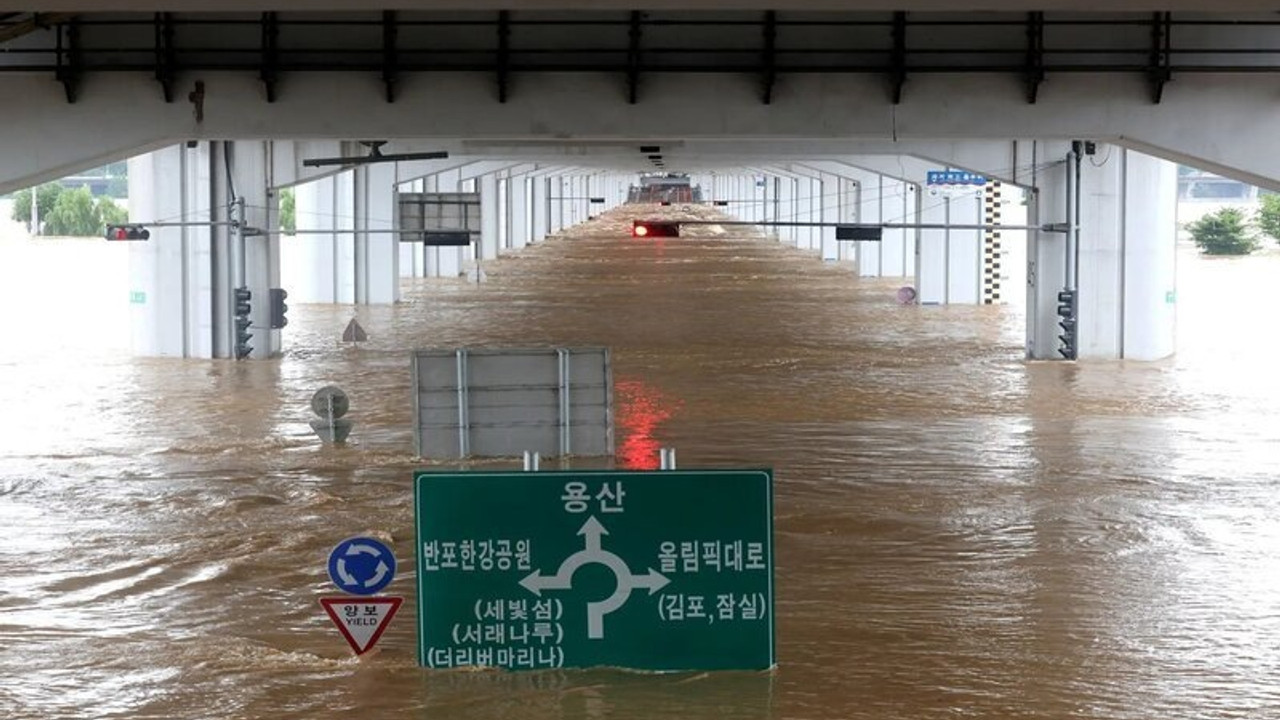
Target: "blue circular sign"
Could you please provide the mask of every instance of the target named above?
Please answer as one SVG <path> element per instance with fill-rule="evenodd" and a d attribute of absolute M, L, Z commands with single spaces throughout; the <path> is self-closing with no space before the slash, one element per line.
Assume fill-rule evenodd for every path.
<path fill-rule="evenodd" d="M 328 562 L 328 574 L 334 584 L 342 591 L 357 595 L 372 595 L 384 589 L 393 579 L 396 571 L 396 562 L 392 551 L 384 544 L 376 539 L 365 537 L 351 537 L 341 542 L 331 551 Z"/>

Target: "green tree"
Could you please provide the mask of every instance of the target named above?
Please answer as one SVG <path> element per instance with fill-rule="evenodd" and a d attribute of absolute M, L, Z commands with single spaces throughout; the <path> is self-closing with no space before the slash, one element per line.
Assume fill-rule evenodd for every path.
<path fill-rule="evenodd" d="M 98 214 L 93 196 L 86 185 L 74 190 L 65 191 L 59 195 L 53 208 L 45 218 L 44 227 L 44 234 L 62 236 L 74 236 L 98 234 L 101 229 L 97 227 Z"/>
<path fill-rule="evenodd" d="M 46 234 L 65 236 L 97 236 L 102 234 L 106 224 L 119 224 L 127 222 L 127 212 L 108 198 L 94 198 L 87 186 L 74 190 L 69 190 L 60 194 L 54 206 L 43 223 Z"/>
<path fill-rule="evenodd" d="M 1261 196 L 1261 205 L 1257 214 L 1257 224 L 1261 231 L 1275 240 L 1280 241 L 1280 194 L 1267 194 Z"/>
<path fill-rule="evenodd" d="M 37 207 L 42 224 L 48 217 L 64 189 L 60 184 L 52 182 L 34 188 L 37 200 Z M 26 224 L 29 233 L 36 231 L 31 226 L 32 219 L 31 214 L 32 197 L 33 189 L 29 188 L 17 192 L 13 195 L 14 201 L 11 216 L 13 220 Z"/>
<path fill-rule="evenodd" d="M 99 231 L 101 231 L 103 226 L 110 224 L 123 224 L 128 222 L 128 214 L 126 210 L 115 203 L 113 199 L 109 197 L 98 197 L 96 205 L 96 209 L 98 216 Z"/>
<path fill-rule="evenodd" d="M 293 234 L 296 229 L 296 197 L 293 188 L 285 188 L 280 191 L 279 196 L 279 219 L 280 229 L 288 234 Z"/>
<path fill-rule="evenodd" d="M 1203 253 L 1210 255 L 1246 255 L 1257 249 L 1259 243 L 1247 226 L 1245 214 L 1241 209 L 1228 207 L 1207 215 L 1187 225 L 1193 240 Z"/>

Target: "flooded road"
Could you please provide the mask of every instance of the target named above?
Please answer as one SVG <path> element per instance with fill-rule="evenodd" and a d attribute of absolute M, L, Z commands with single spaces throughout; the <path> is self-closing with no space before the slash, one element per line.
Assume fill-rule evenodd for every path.
<path fill-rule="evenodd" d="M 0 248 L 5 305 L 32 314 L 9 317 L 0 357 L 0 718 L 518 718 L 1093 719 L 1280 718 L 1280 371 L 1266 293 L 1280 269 L 1277 257 L 1206 263 L 1180 280 L 1181 354 L 1167 362 L 1026 363 L 1022 358 L 1022 318 L 1006 308 L 902 307 L 892 297 L 900 281 L 858 279 L 850 266 L 827 264 L 777 243 L 702 230 L 699 237 L 632 241 L 622 214 L 486 266 L 488 282 L 415 281 L 402 305 L 357 311 L 371 339 L 357 350 L 336 342 L 353 308 L 294 304 L 283 358 L 278 363 L 129 359 L 115 335 L 87 355 L 68 352 L 127 309 L 116 247 Z M 331 546 L 346 536 L 368 533 L 394 544 L 403 571 L 388 591 L 413 598 L 412 448 L 409 349 L 476 346 L 609 346 L 613 351 L 619 467 L 656 467 L 659 446 L 677 447 L 681 468 L 773 466 L 775 473 L 778 668 L 775 672 L 651 675 L 604 670 L 542 673 L 430 672 L 416 667 L 413 608 L 406 605 L 374 655 L 355 661 L 316 601 L 332 591 L 323 565 Z M 67 263 L 67 285 L 98 322 L 76 330 L 39 321 L 40 295 L 15 307 L 12 294 L 38 285 L 20 265 L 40 259 Z M 310 394 L 331 382 L 349 392 L 356 426 L 350 447 L 324 450 L 308 428 Z"/>

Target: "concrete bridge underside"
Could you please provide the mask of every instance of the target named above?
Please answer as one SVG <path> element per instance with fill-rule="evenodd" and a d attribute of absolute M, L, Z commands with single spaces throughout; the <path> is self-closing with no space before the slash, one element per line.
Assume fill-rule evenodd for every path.
<path fill-rule="evenodd" d="M 968 169 L 1026 192 L 1031 223 L 1061 223 L 1080 215 L 1080 243 L 1069 248 L 1060 233 L 1030 233 L 1027 239 L 1028 356 L 1056 357 L 1056 294 L 1069 283 L 1079 291 L 1081 357 L 1163 357 L 1172 348 L 1172 164 L 1179 161 L 1280 190 L 1279 26 L 1273 17 L 1223 5 L 1215 16 L 1171 11 L 1086 14 L 1048 9 L 1003 14 L 925 13 L 922 6 L 835 12 L 818 4 L 779 11 L 725 10 L 714 15 L 609 9 L 538 14 L 535 10 L 443 12 L 427 3 L 343 14 L 193 13 L 178 2 L 116 16 L 85 12 L 0 16 L 0 91 L 23 102 L 0 122 L 0 192 L 149 151 L 134 162 L 139 213 L 220 218 L 233 191 L 246 200 L 251 226 L 273 231 L 275 192 L 291 185 L 317 217 L 353 218 L 352 226 L 320 223 L 327 245 L 310 249 L 304 297 L 331 302 L 395 302 L 401 275 L 449 275 L 536 241 L 621 200 L 620 191 L 638 171 L 683 171 L 746 204 L 726 208 L 746 219 L 972 225 L 984 218 L 980 196 L 929 203 L 919 187 L 929 169 Z M 281 283 L 281 251 L 274 234 L 246 239 L 247 271 L 237 280 L 230 235 L 216 228 L 182 230 L 182 243 L 142 248 L 138 283 L 183 302 L 138 311 L 143 353 L 228 357 L 232 283 L 245 281 L 259 297 Z M 895 231 L 879 244 L 836 244 L 829 227 L 778 229 L 779 238 L 829 261 L 854 261 L 863 275 L 901 275 L 916 284 L 924 303 L 982 302 L 982 254 L 991 249 L 978 230 Z M 478 192 L 484 224 L 479 243 L 465 250 L 419 254 L 369 232 L 393 221 L 396 191 Z M 367 155 L 360 138 L 388 139 L 384 152 L 447 151 L 449 159 L 370 165 L 351 170 L 306 167 L 306 158 Z M 1092 140 L 1100 150 L 1080 166 L 1080 210 L 1065 206 L 1077 174 L 1065 160 L 1072 140 Z M 253 318 L 266 335 L 256 355 L 279 351 L 280 334 Z M 600 208 L 581 204 L 594 192 L 607 196 Z"/>

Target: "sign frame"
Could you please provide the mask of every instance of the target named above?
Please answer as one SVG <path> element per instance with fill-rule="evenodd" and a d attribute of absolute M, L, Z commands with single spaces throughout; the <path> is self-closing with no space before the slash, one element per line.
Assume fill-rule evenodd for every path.
<path fill-rule="evenodd" d="M 751 631 L 735 629 L 724 637 L 737 638 L 730 640 L 752 649 L 743 650 L 740 646 L 736 651 L 749 658 L 745 660 L 738 658 L 699 661 L 695 660 L 686 665 L 681 657 L 665 658 L 655 664 L 631 664 L 626 658 L 619 660 L 613 657 L 613 648 L 600 650 L 601 646 L 594 646 L 588 656 L 603 654 L 609 656 L 603 660 L 596 658 L 580 661 L 568 659 L 560 639 L 556 639 L 556 649 L 559 653 L 559 663 L 545 667 L 578 668 L 610 666 L 660 672 L 704 671 L 711 670 L 756 671 L 775 668 L 777 664 L 775 559 L 773 473 L 771 469 L 741 469 L 634 471 L 601 469 L 536 472 L 496 471 L 462 472 L 430 470 L 418 470 L 414 472 L 415 542 L 415 567 L 417 578 L 418 663 L 423 667 L 499 667 L 511 670 L 522 670 L 526 667 L 514 667 L 496 662 L 491 663 L 469 662 L 456 665 L 439 665 L 437 660 L 430 657 L 429 634 L 438 642 L 442 632 L 447 634 L 446 630 L 432 626 L 433 623 L 447 627 L 450 617 L 461 617 L 469 623 L 475 623 L 475 617 L 456 615 L 456 607 L 447 612 L 455 613 L 441 620 L 443 614 L 432 606 L 441 598 L 454 605 L 463 600 L 468 608 L 473 601 L 478 608 L 481 600 L 468 593 L 469 588 L 460 590 L 457 582 L 445 584 L 448 589 L 443 597 L 439 597 L 441 590 L 427 588 L 428 579 L 437 575 L 424 559 L 426 543 L 440 539 L 432 534 L 426 526 L 428 521 L 423 517 L 424 499 L 424 481 L 437 480 L 453 480 L 461 483 L 494 480 L 506 483 L 518 483 L 526 481 L 548 481 L 556 483 L 579 480 L 586 482 L 626 481 L 629 488 L 648 480 L 684 483 L 697 478 L 715 478 L 717 483 L 744 481 L 762 481 L 762 485 L 753 489 L 763 500 L 763 507 L 757 508 L 762 515 L 749 514 L 741 516 L 748 525 L 763 521 L 756 529 L 764 532 L 759 544 L 763 544 L 763 585 L 759 587 L 765 592 L 750 592 L 754 601 L 756 594 L 760 597 L 763 616 L 752 620 L 762 620 L 766 628 Z M 500 581 L 503 585 L 510 578 L 511 593 L 522 598 L 521 588 L 528 593 L 528 599 L 545 598 L 549 595 L 565 598 L 563 604 L 558 607 L 556 619 L 560 620 L 562 613 L 567 616 L 564 605 L 581 608 L 581 594 L 565 596 L 560 591 L 578 592 L 573 585 L 576 571 L 580 566 L 605 562 L 594 557 L 583 559 L 578 555 L 603 552 L 614 560 L 611 568 L 616 575 L 616 587 L 624 589 L 622 600 L 608 609 L 598 612 L 597 616 L 619 609 L 634 598 L 644 596 L 639 590 L 648 589 L 648 596 L 652 596 L 672 581 L 648 566 L 649 574 L 643 573 L 648 561 L 634 562 L 635 554 L 623 551 L 621 558 L 610 552 L 610 532 L 601 528 L 594 515 L 585 513 L 575 516 L 574 521 L 588 520 L 576 534 L 583 537 L 576 541 L 584 543 L 584 549 L 567 555 L 553 551 L 554 558 L 538 555 L 536 550 L 530 550 L 533 572 L 526 576 L 529 567 L 522 568 Z M 588 629 L 585 642 L 589 645 L 593 641 L 604 641 L 606 637 L 604 631 L 614 620 L 597 617 L 593 620 L 591 614 L 591 605 L 608 605 L 621 591 L 615 590 L 614 595 L 605 600 L 586 601 L 585 623 Z M 621 644 L 627 643 L 627 634 L 633 635 L 639 632 L 653 633 L 653 626 L 637 626 L 633 624 L 626 626 Z M 747 579 L 738 581 L 749 585 L 760 582 L 759 576 L 742 575 Z M 670 613 L 658 608 L 658 614 L 663 623 L 668 623 Z M 687 580 L 691 576 L 676 574 L 674 578 L 687 582 L 696 582 L 701 579 Z M 456 514 L 457 505 L 450 505 L 448 512 L 451 517 Z M 646 536 L 631 543 L 652 542 L 652 538 Z M 636 655 L 655 654 L 650 647 Z M 659 607 L 667 595 L 656 597 L 656 603 Z M 570 645 L 571 654 L 579 654 L 579 648 Z M 718 570 L 711 583 L 717 582 L 720 575 Z M 575 637 L 573 641 L 583 645 L 583 639 Z M 562 539 L 563 533 L 558 528 L 556 537 Z M 534 539 L 538 546 L 543 546 L 542 539 Z M 559 629 L 561 637 L 571 634 Z M 684 632 L 683 626 L 678 626 L 675 632 Z M 624 648 L 621 652 L 625 654 L 632 649 Z M 437 496 L 430 502 L 440 502 Z M 430 617 L 434 611 L 438 613 L 435 618 Z M 459 623 L 454 623 L 455 634 Z M 644 600 L 635 604 L 644 606 Z M 522 496 L 521 501 L 527 503 L 527 499 Z M 742 620 L 748 619 L 744 611 Z M 722 651 L 717 647 L 712 653 Z M 645 523 L 652 526 L 652 519 Z M 648 514 L 642 512 L 642 516 L 648 518 Z M 619 536 L 627 537 L 623 531 Z M 570 623 L 578 621 L 576 616 Z M 725 652 L 736 652 L 732 648 Z M 587 572 L 601 572 L 596 569 Z M 611 520 L 605 516 L 606 523 Z M 725 577 L 730 577 L 726 570 Z M 602 549 L 602 538 L 605 544 Z"/>

